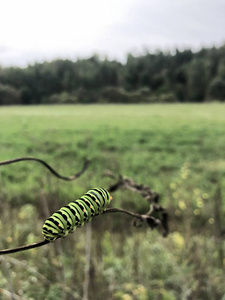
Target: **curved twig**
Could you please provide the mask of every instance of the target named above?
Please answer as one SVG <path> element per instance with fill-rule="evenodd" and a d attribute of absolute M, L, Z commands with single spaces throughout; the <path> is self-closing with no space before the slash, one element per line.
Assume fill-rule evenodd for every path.
<path fill-rule="evenodd" d="M 145 220 L 150 228 L 153 229 L 159 225 L 163 230 L 163 236 L 168 236 L 168 215 L 164 208 L 156 204 L 158 201 L 158 194 L 154 193 L 148 188 L 141 185 L 138 185 L 129 179 L 124 179 L 120 176 L 119 182 L 113 185 L 109 190 L 113 191 L 117 189 L 126 182 L 127 187 L 135 191 L 141 192 L 142 196 L 151 202 L 152 195 L 153 196 L 155 204 L 153 208 L 150 205 L 150 211 L 146 214 L 140 214 L 131 212 L 124 209 L 118 208 L 110 208 L 106 209 L 103 213 L 112 213 L 117 212 L 126 214 L 131 216 L 135 218 L 134 225 L 137 226 L 141 226 L 136 224 L 139 219 L 141 223 Z M 76 174 L 72 176 L 68 177 L 63 176 L 59 174 L 49 165 L 44 161 L 40 159 L 36 158 L 28 157 L 19 158 L 0 162 L 0 166 L 14 163 L 22 161 L 36 161 L 42 164 L 53 174 L 57 177 L 63 180 L 71 181 L 77 178 L 82 175 L 87 168 L 90 160 L 85 160 L 82 170 Z M 4 255 L 17 252 L 23 251 L 42 246 L 49 243 L 47 240 L 45 240 L 31 244 L 9 249 L 0 250 L 0 255 Z M 152 216 L 151 215 L 153 211 L 163 212 L 160 220 Z"/>
<path fill-rule="evenodd" d="M 49 243 L 47 240 L 42 240 L 42 241 L 27 245 L 22 246 L 15 248 L 0 250 L 0 255 L 4 255 L 17 252 L 23 251 L 39 247 Z"/>
<path fill-rule="evenodd" d="M 79 177 L 84 173 L 88 166 L 90 161 L 87 158 L 84 162 L 82 170 L 74 175 L 67 177 L 63 176 L 58 173 L 48 164 L 43 160 L 38 158 L 30 157 L 20 157 L 22 158 L 13 159 L 0 162 L 0 166 L 6 165 L 23 161 L 36 161 L 40 163 L 46 167 L 51 173 L 61 180 L 70 181 L 77 179 Z"/>
<path fill-rule="evenodd" d="M 149 225 L 152 229 L 157 226 L 160 225 L 162 225 L 160 220 L 148 215 L 141 215 L 133 212 L 118 208 L 108 208 L 102 213 L 123 213 L 131 216 L 137 219 L 142 220 L 146 220 Z M 13 253 L 27 250 L 42 246 L 49 243 L 47 240 L 44 240 L 39 242 L 27 245 L 22 246 L 15 248 L 0 250 L 0 255 L 4 255 Z"/>
<path fill-rule="evenodd" d="M 110 213 L 117 212 L 124 213 L 136 218 L 142 219 L 142 215 L 128 211 L 124 209 L 118 208 L 110 208 L 106 209 L 103 213 Z"/>
<path fill-rule="evenodd" d="M 7 165 L 23 161 L 35 161 L 40 163 L 46 167 L 50 172 L 58 178 L 67 181 L 71 181 L 76 179 L 82 175 L 84 173 L 88 166 L 90 161 L 85 159 L 82 170 L 77 173 L 74 175 L 67 177 L 61 175 L 57 172 L 48 164 L 45 161 L 38 158 L 30 157 L 20 157 L 22 158 L 18 158 L 4 161 L 0 162 L 0 166 Z M 45 240 L 31 244 L 22 246 L 15 248 L 0 250 L 0 255 L 4 255 L 17 252 L 23 251 L 42 246 L 49 243 L 48 241 Z"/>
<path fill-rule="evenodd" d="M 102 213 L 110 213 L 117 212 L 124 213 L 136 218 L 137 219 L 142 220 L 140 221 L 146 220 L 148 224 L 152 229 L 157 226 L 162 224 L 161 220 L 155 218 L 147 214 L 143 214 L 133 213 L 133 212 L 118 208 L 108 208 Z"/>

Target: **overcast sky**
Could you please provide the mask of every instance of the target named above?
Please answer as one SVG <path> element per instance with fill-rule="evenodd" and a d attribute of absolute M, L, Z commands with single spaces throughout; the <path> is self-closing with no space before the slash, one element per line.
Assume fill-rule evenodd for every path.
<path fill-rule="evenodd" d="M 79 57 L 88 57 L 95 53 L 114 59 L 125 60 L 127 53 L 141 54 L 148 50 L 152 52 L 158 49 L 165 51 L 170 50 L 191 48 L 195 50 L 203 47 L 220 46 L 225 43 L 225 0 L 92 0 L 10 0 L 0 1 L 0 66 L 25 66 L 29 63 L 40 62 L 57 58 L 67 58 L 75 60 Z"/>

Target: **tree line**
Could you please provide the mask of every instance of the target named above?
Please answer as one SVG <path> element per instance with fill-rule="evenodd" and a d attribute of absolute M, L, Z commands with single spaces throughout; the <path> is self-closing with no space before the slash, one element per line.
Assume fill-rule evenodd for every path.
<path fill-rule="evenodd" d="M 204 48 L 197 52 L 191 50 L 177 51 L 174 53 L 165 53 L 161 52 L 153 53 L 147 53 L 138 57 L 128 53 L 126 63 L 101 58 L 97 54 L 87 59 L 79 59 L 76 61 L 58 59 L 51 62 L 37 63 L 33 65 L 29 65 L 25 68 L 13 67 L 4 68 L 0 66 L 0 105 L 23 104 L 54 104 L 77 103 L 149 103 L 172 102 L 201 102 L 214 100 L 225 101 L 225 45 L 217 48 Z"/>

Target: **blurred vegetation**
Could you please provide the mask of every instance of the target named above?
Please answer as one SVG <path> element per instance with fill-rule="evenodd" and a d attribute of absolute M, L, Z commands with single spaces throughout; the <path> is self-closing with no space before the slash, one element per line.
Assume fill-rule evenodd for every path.
<path fill-rule="evenodd" d="M 97 186 L 109 187 L 113 179 L 103 176 L 105 170 L 110 170 L 115 174 L 122 174 L 132 178 L 137 182 L 147 185 L 160 194 L 162 203 L 169 211 L 170 236 L 163 238 L 156 232 L 151 232 L 147 226 L 139 228 L 133 227 L 131 217 L 118 214 L 103 215 L 92 219 L 92 239 L 87 239 L 87 225 L 65 238 L 40 248 L 1 257 L 0 272 L 0 298 L 4 300 L 13 299 L 39 300 L 46 299 L 82 299 L 86 264 L 85 248 L 88 242 L 91 250 L 89 288 L 88 294 L 90 300 L 100 299 L 127 300 L 224 299 L 225 295 L 225 204 L 224 200 L 225 184 L 225 166 L 224 157 L 225 135 L 225 105 L 215 104 L 132 105 L 50 106 L 0 107 L 0 161 L 22 156 L 34 156 L 44 159 L 63 175 L 68 176 L 80 170 L 84 159 L 88 157 L 93 161 L 87 171 L 74 182 L 63 182 L 54 177 L 40 165 L 34 162 L 23 162 L 13 165 L 0 167 L 0 249 L 10 248 L 42 240 L 41 230 L 45 219 L 54 211 L 81 195 L 90 188 Z M 142 213 L 147 212 L 148 204 L 140 196 L 124 189 L 113 194 L 112 207 L 119 207 Z"/>
<path fill-rule="evenodd" d="M 215 100 L 225 101 L 225 46 L 218 48 L 203 49 L 197 52 L 193 52 L 190 50 L 179 51 L 178 49 L 174 54 L 158 52 L 153 54 L 149 53 L 136 57 L 131 54 L 127 55 L 126 63 L 122 63 L 106 59 L 100 59 L 97 54 L 87 59 L 78 59 L 77 61 L 63 60 L 57 60 L 50 62 L 38 63 L 22 68 L 11 67 L 9 68 L 0 68 L 0 105 L 15 104 L 42 104 L 107 103 L 138 103 L 199 102 Z"/>

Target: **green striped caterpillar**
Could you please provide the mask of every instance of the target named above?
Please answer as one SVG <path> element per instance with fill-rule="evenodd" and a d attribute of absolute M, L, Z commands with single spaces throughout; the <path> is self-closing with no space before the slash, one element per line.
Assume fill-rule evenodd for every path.
<path fill-rule="evenodd" d="M 81 227 L 92 219 L 92 217 L 103 213 L 107 206 L 110 202 L 112 198 L 107 190 L 100 188 L 93 188 L 86 193 L 78 199 L 69 203 L 68 205 L 64 206 L 50 216 L 45 222 L 43 226 L 42 233 L 46 241 L 53 242 L 59 238 L 64 237 L 73 232 L 77 227 Z"/>

